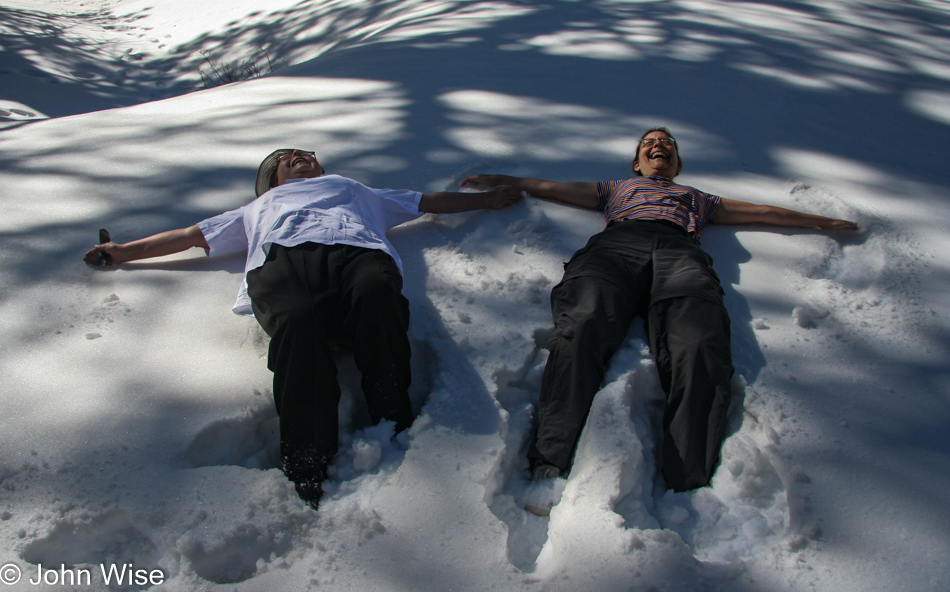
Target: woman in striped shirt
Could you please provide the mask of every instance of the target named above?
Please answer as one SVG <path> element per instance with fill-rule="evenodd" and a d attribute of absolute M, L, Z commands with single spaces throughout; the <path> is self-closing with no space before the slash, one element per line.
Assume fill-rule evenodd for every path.
<path fill-rule="evenodd" d="M 599 390 L 609 361 L 621 344 L 635 315 L 646 318 L 652 353 L 656 358 L 661 384 L 667 396 L 660 464 L 667 486 L 677 492 L 707 485 L 718 463 L 730 397 L 729 385 L 733 371 L 730 344 L 730 324 L 719 281 L 712 267 L 712 260 L 699 246 L 699 238 L 706 223 L 733 224 L 763 224 L 788 227 L 831 229 L 857 229 L 856 223 L 776 207 L 723 198 L 672 182 L 683 168 L 676 141 L 667 128 L 653 128 L 641 136 L 632 167 L 637 177 L 609 182 L 558 182 L 501 175 L 476 175 L 467 178 L 463 184 L 496 186 L 505 184 L 535 196 L 604 211 L 607 225 L 566 263 L 563 280 L 553 289 L 551 299 L 555 327 L 548 344 L 550 354 L 543 376 L 538 413 L 538 427 L 528 454 L 535 480 L 566 475 L 595 393 Z"/>

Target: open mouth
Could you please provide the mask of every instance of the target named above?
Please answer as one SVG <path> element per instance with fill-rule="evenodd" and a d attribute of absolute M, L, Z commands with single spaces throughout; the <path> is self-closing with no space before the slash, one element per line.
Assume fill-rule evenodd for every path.
<path fill-rule="evenodd" d="M 301 157 L 298 156 L 293 159 L 292 160 L 290 164 L 291 167 L 293 167 L 300 162 L 308 163 L 308 162 L 305 158 Z"/>

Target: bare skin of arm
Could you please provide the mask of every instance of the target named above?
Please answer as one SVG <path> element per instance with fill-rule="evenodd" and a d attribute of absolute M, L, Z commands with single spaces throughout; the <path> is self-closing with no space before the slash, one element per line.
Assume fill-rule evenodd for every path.
<path fill-rule="evenodd" d="M 97 245 L 85 254 L 83 259 L 87 264 L 95 265 L 99 257 L 99 253 L 103 252 L 110 256 L 106 266 L 113 266 L 136 260 L 163 256 L 180 252 L 196 247 L 209 248 L 204 236 L 198 226 L 194 225 L 190 227 L 163 232 L 127 243 L 121 244 L 113 242 Z"/>
<path fill-rule="evenodd" d="M 854 222 L 805 213 L 775 206 L 761 205 L 743 201 L 723 198 L 713 217 L 714 221 L 719 224 L 762 224 L 775 226 L 804 228 L 815 227 L 827 230 L 838 229 L 846 229 L 853 230 L 859 228 Z M 574 205 L 590 208 L 597 208 L 599 201 L 596 183 L 582 182 L 556 182 L 539 179 L 522 178 L 503 175 L 489 175 L 482 174 L 467 177 L 462 185 L 474 185 L 495 186 L 504 184 L 538 197 L 552 199 Z"/>
<path fill-rule="evenodd" d="M 805 213 L 776 206 L 763 205 L 737 200 L 723 198 L 719 206 L 712 216 L 714 222 L 718 224 L 761 224 L 784 227 L 805 228 L 818 228 L 826 230 L 835 230 L 839 229 L 856 230 L 859 226 L 854 222 Z"/>
<path fill-rule="evenodd" d="M 500 209 L 514 204 L 522 199 L 520 192 L 509 186 L 502 185 L 484 193 L 450 192 L 423 193 L 419 206 L 420 211 L 440 214 L 457 213 L 482 209 Z"/>
<path fill-rule="evenodd" d="M 190 227 L 167 231 L 123 244 L 112 242 L 96 245 L 84 255 L 83 259 L 88 265 L 96 266 L 101 252 L 109 256 L 106 266 L 115 266 L 132 261 L 169 255 L 187 250 L 194 247 L 210 249 L 199 227 L 195 225 Z M 521 200 L 521 195 L 509 187 L 501 187 L 482 193 L 443 192 L 423 194 L 420 204 L 420 211 L 434 213 L 455 213 L 481 209 L 499 209 L 513 204 Z"/>
<path fill-rule="evenodd" d="M 586 208 L 596 209 L 599 203 L 596 183 L 586 182 L 556 182 L 547 180 L 516 177 L 504 175 L 490 175 L 481 174 L 467 177 L 461 185 L 476 185 L 497 187 L 503 185 L 510 186 L 520 193 L 523 191 L 536 197 L 551 199 Z"/>

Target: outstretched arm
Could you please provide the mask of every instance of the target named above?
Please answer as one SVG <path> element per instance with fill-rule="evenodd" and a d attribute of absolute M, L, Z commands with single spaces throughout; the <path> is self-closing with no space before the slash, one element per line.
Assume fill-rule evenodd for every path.
<path fill-rule="evenodd" d="M 504 175 L 490 175 L 481 174 L 467 177 L 461 185 L 477 185 L 494 186 L 507 185 L 536 197 L 547 198 L 578 206 L 594 209 L 599 205 L 599 199 L 596 183 L 586 182 L 557 182 L 539 179 L 524 178 Z"/>
<path fill-rule="evenodd" d="M 712 216 L 713 221 L 718 224 L 763 224 L 775 226 L 803 228 L 815 227 L 828 230 L 833 229 L 847 229 L 854 230 L 858 228 L 857 224 L 850 221 L 830 218 L 769 205 L 761 205 L 743 201 L 723 198 L 720 204 Z"/>
<path fill-rule="evenodd" d="M 184 251 L 193 247 L 209 248 L 204 236 L 198 226 L 194 225 L 190 227 L 163 232 L 142 239 L 122 244 L 111 242 L 97 245 L 85 254 L 83 259 L 87 264 L 95 266 L 99 258 L 99 253 L 106 253 L 109 257 L 108 266 L 119 265 L 130 261 L 167 255 Z"/>
<path fill-rule="evenodd" d="M 489 191 L 480 193 L 456 192 L 439 192 L 423 194 L 419 206 L 420 211 L 430 213 L 444 214 L 449 213 L 457 213 L 482 209 L 500 209 L 516 203 L 522 199 L 520 192 L 509 186 L 499 186 Z"/>

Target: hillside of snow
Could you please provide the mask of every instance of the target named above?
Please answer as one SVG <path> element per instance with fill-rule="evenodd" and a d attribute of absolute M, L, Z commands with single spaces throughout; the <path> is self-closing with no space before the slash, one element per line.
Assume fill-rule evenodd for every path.
<path fill-rule="evenodd" d="M 278 590 L 651 591 L 950 591 L 950 305 L 950 171 L 950 5 L 935 0 L 719 1 L 420 0 L 196 3 L 177 0 L 10 0 L 0 7 L 0 530 L 0 589 L 31 590 L 273 591 Z M 565 181 L 625 178 L 638 136 L 652 125 L 668 125 L 677 137 L 685 166 L 679 181 L 719 195 L 858 221 L 858 233 L 711 226 L 702 244 L 715 259 L 733 324 L 734 398 L 722 462 L 710 487 L 675 495 L 657 486 L 655 452 L 663 397 L 641 324 L 635 324 L 594 403 L 574 464 L 548 519 L 525 513 L 525 456 L 551 324 L 548 296 L 569 257 L 605 224 L 599 213 L 530 198 L 507 210 L 424 217 L 389 233 L 405 265 L 405 293 L 411 304 L 416 421 L 406 437 L 391 441 L 392 425 L 369 426 L 352 358 L 340 354 L 342 442 L 319 512 L 306 507 L 276 465 L 278 441 L 264 334 L 254 320 L 231 314 L 244 258 L 209 259 L 199 250 L 96 272 L 80 261 L 102 226 L 120 243 L 195 222 L 249 202 L 258 163 L 276 147 L 314 149 L 327 170 L 376 187 L 455 191 L 466 174 L 493 172 Z"/>

